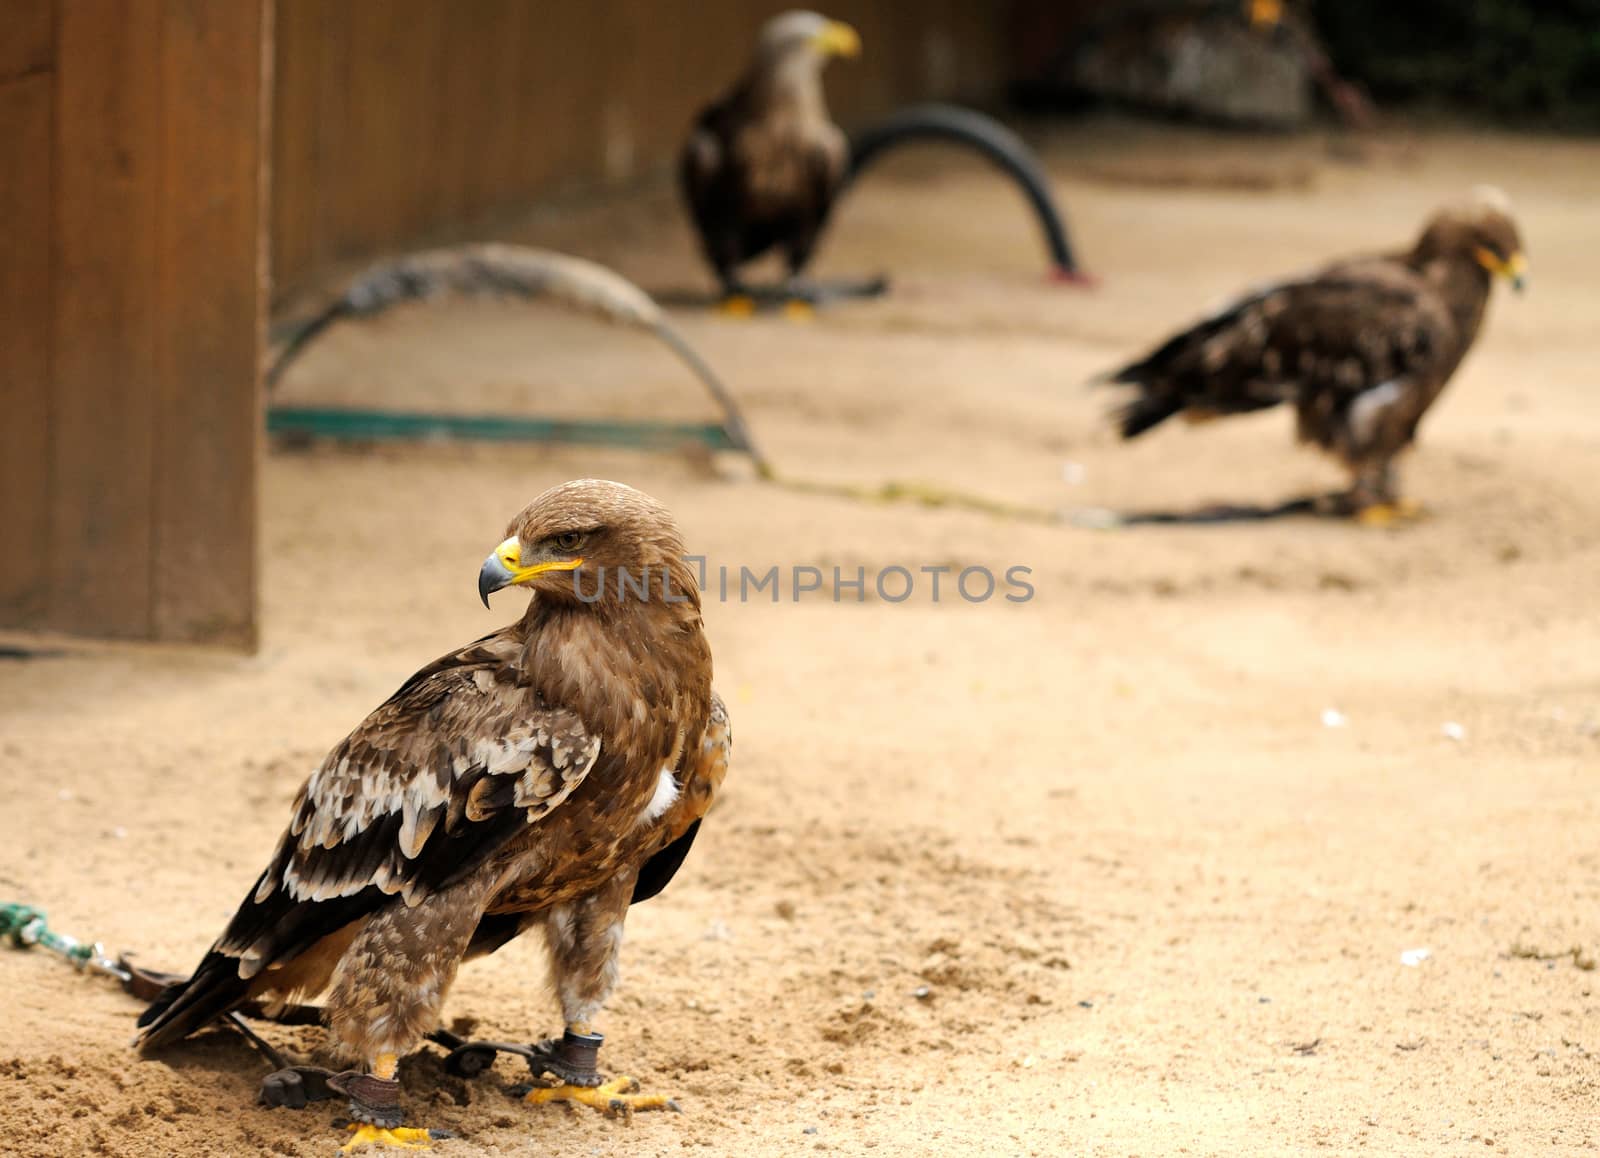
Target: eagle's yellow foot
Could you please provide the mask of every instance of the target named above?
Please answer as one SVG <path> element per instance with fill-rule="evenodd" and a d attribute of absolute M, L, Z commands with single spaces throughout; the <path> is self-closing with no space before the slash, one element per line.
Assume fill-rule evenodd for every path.
<path fill-rule="evenodd" d="M 789 298 L 783 306 L 783 313 L 786 319 L 792 322 L 808 322 L 815 319 L 815 308 L 812 303 L 802 298 Z"/>
<path fill-rule="evenodd" d="M 416 1150 L 429 1149 L 432 1140 L 449 1136 L 448 1132 L 409 1127 L 384 1128 L 367 1123 L 351 1123 L 346 1127 L 352 1134 L 351 1139 L 338 1149 L 340 1154 L 349 1154 L 369 1145 L 398 1149 Z"/>
<path fill-rule="evenodd" d="M 735 293 L 724 296 L 716 307 L 716 312 L 726 317 L 744 319 L 752 317 L 756 311 L 756 303 L 753 297 L 748 295 Z"/>
<path fill-rule="evenodd" d="M 525 1101 L 532 1105 L 541 1105 L 559 1101 L 579 1103 L 604 1112 L 609 1117 L 628 1116 L 637 1111 L 670 1110 L 678 1113 L 681 1109 L 675 1100 L 663 1095 L 646 1095 L 638 1093 L 639 1083 L 633 1078 L 624 1076 L 611 1079 L 598 1086 L 587 1087 L 564 1084 L 550 1087 L 536 1086 L 525 1095 Z"/>
<path fill-rule="evenodd" d="M 1419 520 L 1427 514 L 1423 505 L 1413 500 L 1402 499 L 1391 503 L 1372 504 L 1364 507 L 1357 512 L 1356 519 L 1363 526 L 1374 528 L 1388 528 Z"/>

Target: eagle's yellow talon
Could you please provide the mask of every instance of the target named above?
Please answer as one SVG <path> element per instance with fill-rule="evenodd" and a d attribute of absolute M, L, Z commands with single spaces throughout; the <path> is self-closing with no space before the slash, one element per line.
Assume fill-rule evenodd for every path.
<path fill-rule="evenodd" d="M 717 312 L 727 317 L 743 319 L 753 316 L 756 311 L 756 301 L 751 297 L 744 294 L 729 294 L 720 301 L 716 308 Z"/>
<path fill-rule="evenodd" d="M 631 1077 L 620 1076 L 595 1087 L 561 1085 L 550 1087 L 535 1087 L 524 1096 L 528 1104 L 539 1105 L 555 1102 L 571 1102 L 585 1105 L 612 1116 L 627 1115 L 636 1112 L 669 1109 L 677 1112 L 679 1108 L 675 1101 L 668 1096 L 638 1094 L 639 1083 Z"/>
<path fill-rule="evenodd" d="M 1364 526 L 1374 528 L 1389 528 L 1406 522 L 1415 521 L 1425 516 L 1425 509 L 1421 504 L 1413 500 L 1398 500 L 1392 503 L 1381 503 L 1369 505 L 1359 510 L 1356 515 L 1357 522 Z"/>
<path fill-rule="evenodd" d="M 429 1149 L 434 1134 L 426 1128 L 404 1127 L 384 1128 L 369 1124 L 352 1124 L 347 1127 L 353 1135 L 347 1143 L 339 1148 L 340 1154 L 349 1154 L 364 1146 L 373 1145 L 391 1148 L 412 1150 Z"/>
<path fill-rule="evenodd" d="M 813 320 L 815 316 L 815 308 L 810 302 L 799 298 L 792 298 L 785 302 L 783 312 L 786 319 L 792 322 L 808 322 Z"/>

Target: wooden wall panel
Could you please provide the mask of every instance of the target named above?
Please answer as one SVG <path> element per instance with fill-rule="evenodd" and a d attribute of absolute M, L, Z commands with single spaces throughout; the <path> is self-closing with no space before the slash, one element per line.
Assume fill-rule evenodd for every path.
<path fill-rule="evenodd" d="M 481 0 L 454 5 L 435 0 L 278 0 L 273 266 L 277 291 L 288 294 L 330 265 L 404 246 L 434 232 L 514 208 L 554 193 L 631 179 L 670 166 L 693 114 L 741 70 L 760 23 L 792 4 L 776 0 L 594 0 L 579 4 L 532 0 Z M 866 46 L 862 59 L 831 66 L 828 84 L 833 111 L 848 125 L 916 98 L 985 98 L 998 92 L 1004 73 L 1008 5 L 971 0 L 830 0 L 823 10 L 858 26 Z"/>
<path fill-rule="evenodd" d="M 202 640 L 250 646 L 256 631 L 256 499 L 261 417 L 257 378 L 265 297 L 264 136 L 271 0 L 60 0 L 41 9 L 36 0 L 6 0 L 7 25 L 0 35 L 0 69 L 22 68 L 22 76 L 0 81 L 0 456 L 0 625 L 115 637 Z"/>
<path fill-rule="evenodd" d="M 55 157 L 53 376 L 51 446 L 51 624 L 92 635 L 146 637 L 152 633 L 152 555 L 150 505 L 154 483 L 155 331 L 158 320 L 151 276 L 162 248 L 155 229 L 160 193 L 162 6 L 135 0 L 66 0 L 60 5 Z"/>
<path fill-rule="evenodd" d="M 168 4 L 162 59 L 163 150 L 154 157 L 164 175 L 154 231 L 162 243 L 153 289 L 158 311 L 154 356 L 154 489 L 152 509 L 152 629 L 157 638 L 254 643 L 257 560 L 257 473 L 262 422 L 258 362 L 266 316 L 263 262 L 265 117 L 262 77 L 270 62 L 269 7 L 253 3 L 180 0 Z"/>
<path fill-rule="evenodd" d="M 45 611 L 49 582 L 47 555 L 49 500 L 48 476 L 50 284 L 50 157 L 52 76 L 46 72 L 0 83 L 0 416 L 0 529 L 4 530 L 5 549 L 0 551 L 0 618 L 12 622 L 37 621 Z"/>
<path fill-rule="evenodd" d="M 5 0 L 4 12 L 0 14 L 0 82 L 49 71 L 53 58 L 53 26 L 54 0 Z"/>
<path fill-rule="evenodd" d="M 276 187 L 304 189 L 314 198 L 323 151 L 333 146 L 330 127 L 342 122 L 342 85 L 333 77 L 325 84 L 322 76 L 325 60 L 342 56 L 337 38 L 343 24 L 319 28 L 317 10 L 304 4 L 279 2 L 274 15 L 274 90 L 273 125 L 295 125 L 293 132 L 274 131 L 271 136 L 273 182 Z M 274 260 L 287 262 L 293 268 L 304 268 L 314 263 L 319 249 L 316 231 L 320 217 L 319 213 L 277 214 L 272 241 Z"/>

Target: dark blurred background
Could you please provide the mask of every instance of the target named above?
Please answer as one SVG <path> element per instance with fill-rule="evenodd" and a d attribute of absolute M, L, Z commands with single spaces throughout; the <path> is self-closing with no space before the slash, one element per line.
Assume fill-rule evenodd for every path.
<path fill-rule="evenodd" d="M 1369 96 L 1377 108 L 1400 114 L 1491 121 L 1514 127 L 1582 131 L 1600 126 L 1600 0 L 1126 0 L 1020 0 L 1015 9 L 1015 93 L 1027 104 L 1060 110 L 1114 103 L 1208 119 L 1290 127 L 1301 125 L 1316 110 L 1302 82 L 1320 67 Z M 1331 105 L 1325 84 L 1318 84 L 1323 112 Z"/>
<path fill-rule="evenodd" d="M 1380 104 L 1411 107 L 1562 130 L 1590 130 L 1600 125 L 1600 0 L 1340 0 L 1315 5 L 1315 20 L 1334 65 L 1345 75 L 1363 84 Z"/>

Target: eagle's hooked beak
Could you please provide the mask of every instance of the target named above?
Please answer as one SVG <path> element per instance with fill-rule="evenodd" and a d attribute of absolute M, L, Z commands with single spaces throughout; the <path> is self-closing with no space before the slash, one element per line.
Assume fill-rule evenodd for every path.
<path fill-rule="evenodd" d="M 508 586 L 524 584 L 542 574 L 559 571 L 573 571 L 583 564 L 583 558 L 543 561 L 525 567 L 521 563 L 521 550 L 519 540 L 514 536 L 506 539 L 485 559 L 478 576 L 478 590 L 485 607 L 489 607 L 489 594 Z"/>
<path fill-rule="evenodd" d="M 845 58 L 854 58 L 861 53 L 861 40 L 856 30 L 848 24 L 837 21 L 829 21 L 813 38 L 812 45 L 822 56 L 837 56 Z"/>
<path fill-rule="evenodd" d="M 1513 290 L 1520 293 L 1525 290 L 1527 279 L 1527 264 L 1525 256 L 1520 252 L 1513 253 L 1509 258 L 1502 260 L 1489 249 L 1480 247 L 1477 251 L 1476 256 L 1479 263 L 1492 274 L 1506 278 L 1511 284 Z"/>

